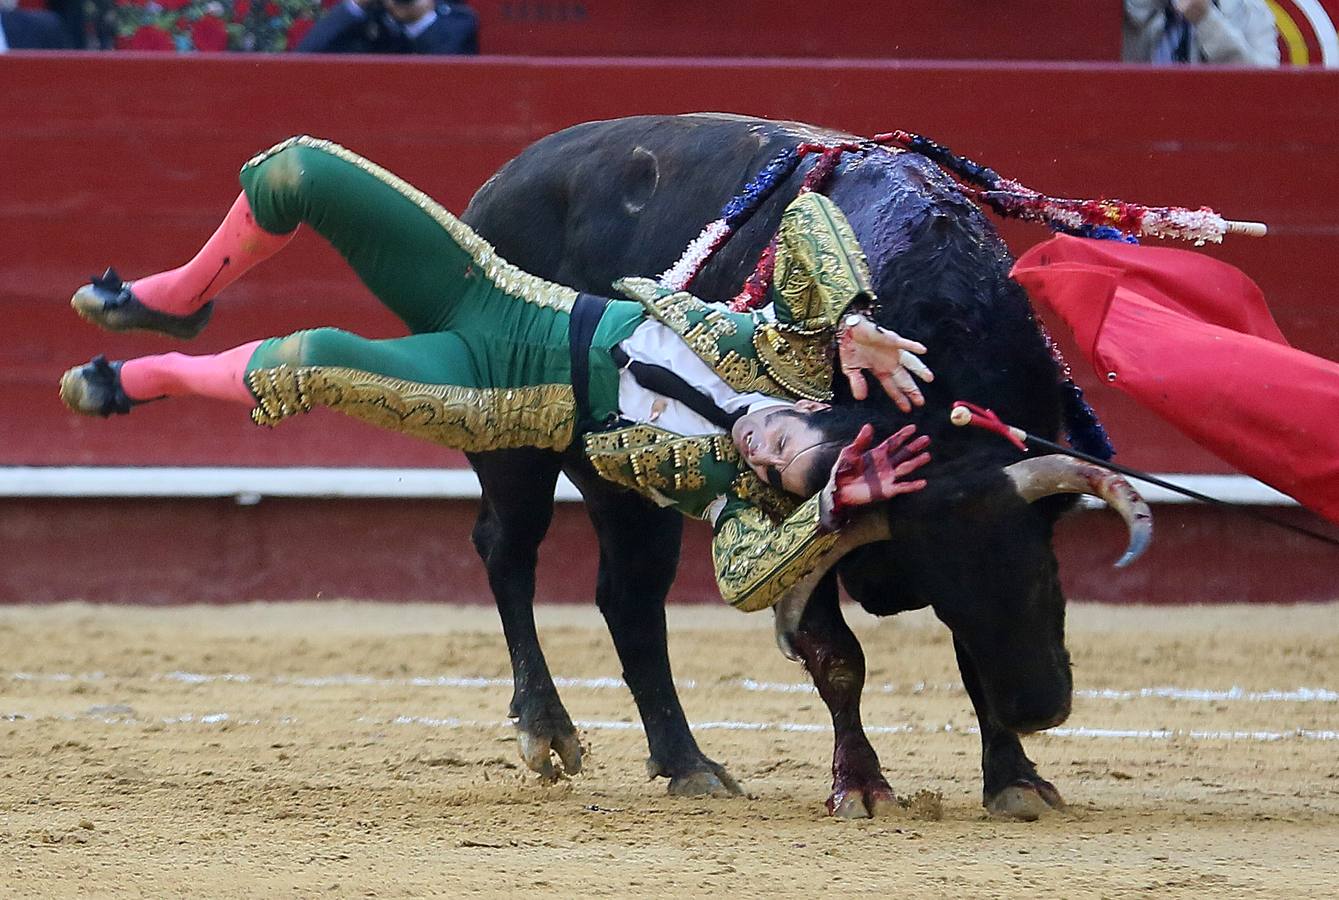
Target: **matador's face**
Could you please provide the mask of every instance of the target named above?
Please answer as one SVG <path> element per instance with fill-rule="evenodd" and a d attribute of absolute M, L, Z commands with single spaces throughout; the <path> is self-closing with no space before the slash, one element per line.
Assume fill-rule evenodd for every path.
<path fill-rule="evenodd" d="M 732 438 L 744 460 L 760 478 L 777 488 L 804 498 L 813 493 L 813 485 L 821 482 L 813 468 L 820 455 L 817 450 L 832 443 L 823 433 L 808 422 L 809 414 L 827 406 L 811 401 L 799 401 L 798 403 L 766 407 L 743 416 L 733 425 Z"/>

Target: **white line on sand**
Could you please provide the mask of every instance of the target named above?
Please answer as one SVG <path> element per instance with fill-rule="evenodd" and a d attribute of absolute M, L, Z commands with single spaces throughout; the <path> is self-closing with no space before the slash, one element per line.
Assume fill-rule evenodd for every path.
<path fill-rule="evenodd" d="M 1273 742 L 1292 739 L 1330 742 L 1339 741 L 1339 731 L 1296 728 L 1282 731 L 1239 730 L 1113 729 L 1061 726 L 1043 733 L 1042 737 L 1160 741 L 1180 739 L 1252 743 Z M 12 712 L 0 713 L 0 722 L 80 721 L 116 725 L 256 725 L 294 725 L 300 721 L 296 716 L 281 716 L 269 722 L 261 719 L 242 717 L 229 712 L 187 713 L 155 719 L 143 719 L 130 715 L 83 714 L 33 714 Z M 360 724 L 409 726 L 458 730 L 508 730 L 512 724 L 509 720 L 480 720 L 401 715 L 389 720 L 360 717 L 354 721 Z M 759 722 L 724 720 L 689 723 L 694 731 L 830 733 L 832 728 L 827 724 L 788 722 Z M 899 734 L 958 734 L 970 736 L 979 734 L 977 727 L 955 728 L 952 724 L 934 725 L 899 723 L 865 726 L 866 733 L 874 735 Z M 623 721 L 579 720 L 574 723 L 578 728 L 589 731 L 642 731 L 641 723 Z"/>
<path fill-rule="evenodd" d="M 337 674 L 321 676 L 258 676 L 245 673 L 206 673 L 174 671 L 149 675 L 148 680 L 194 684 L 217 683 L 262 684 L 319 688 L 337 686 L 398 687 L 473 689 L 511 688 L 514 682 L 509 678 L 470 676 L 429 676 L 388 678 L 357 674 Z M 1130 689 L 1075 689 L 1075 698 L 1100 700 L 1160 699 L 1197 702 L 1310 703 L 1339 703 L 1339 690 L 1315 687 L 1248 690 L 1239 686 L 1217 689 L 1153 686 Z M 701 682 L 691 679 L 678 679 L 675 683 L 680 690 L 740 689 L 748 692 L 811 694 L 817 693 L 811 684 L 798 682 L 771 682 L 745 678 Z M 914 696 L 929 693 L 962 694 L 961 684 L 916 682 L 902 685 L 888 683 L 865 686 L 865 694 Z M 128 680 L 101 672 L 75 673 L 12 672 L 5 677 L 12 681 L 47 682 L 100 682 L 112 678 Z M 601 690 L 626 688 L 622 678 L 607 676 L 592 678 L 554 678 L 555 685 L 560 688 Z"/>

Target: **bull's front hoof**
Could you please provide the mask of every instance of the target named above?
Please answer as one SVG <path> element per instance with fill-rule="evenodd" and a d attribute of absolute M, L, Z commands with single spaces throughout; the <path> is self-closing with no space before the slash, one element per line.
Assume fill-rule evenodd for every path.
<path fill-rule="evenodd" d="M 885 784 L 858 789 L 834 790 L 826 802 L 827 811 L 833 818 L 848 819 L 861 819 L 878 817 L 895 814 L 901 807 L 891 789 Z"/>
<path fill-rule="evenodd" d="M 997 817 L 1023 821 L 1035 821 L 1051 811 L 1065 812 L 1066 805 L 1056 788 L 1048 782 L 1039 780 L 1035 782 L 1019 783 L 1011 785 L 987 800 L 985 806 L 990 814 Z"/>
<path fill-rule="evenodd" d="M 583 751 L 578 737 L 575 731 L 552 735 L 543 735 L 518 729 L 517 744 L 521 758 L 527 768 L 539 774 L 544 781 L 555 781 L 562 777 L 577 774 L 581 769 Z M 557 756 L 558 765 L 554 765 L 554 756 Z"/>
<path fill-rule="evenodd" d="M 724 798 L 743 795 L 744 791 L 738 783 L 722 766 L 708 760 L 706 768 L 669 776 L 668 795 L 679 797 L 707 797 Z M 648 759 L 647 764 L 648 777 L 654 778 L 665 774 L 653 760 Z"/>

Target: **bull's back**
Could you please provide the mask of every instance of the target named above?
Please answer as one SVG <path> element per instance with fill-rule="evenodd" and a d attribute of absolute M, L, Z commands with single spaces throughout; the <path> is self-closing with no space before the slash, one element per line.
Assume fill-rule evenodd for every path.
<path fill-rule="evenodd" d="M 580 124 L 541 139 L 501 168 L 474 196 L 463 218 L 494 244 L 504 256 L 536 274 L 561 281 L 582 290 L 609 292 L 612 281 L 627 274 L 654 274 L 669 266 L 706 223 L 716 218 L 725 199 L 733 195 L 773 154 L 797 140 L 786 133 L 786 124 L 714 113 L 682 116 L 642 116 Z M 730 257 L 741 255 L 731 246 Z"/>
<path fill-rule="evenodd" d="M 802 124 L 716 114 L 645 116 L 581 124 L 540 140 L 509 162 L 475 195 L 464 217 L 508 258 L 529 271 L 583 290 L 607 294 L 614 279 L 630 274 L 656 275 L 673 263 L 706 223 L 781 149 L 806 141 L 850 137 Z M 1033 433 L 1055 434 L 1060 406 L 1054 367 L 1033 322 L 1025 294 L 1006 277 L 1011 260 L 987 219 L 933 164 L 909 152 L 847 156 L 828 192 L 848 216 L 869 260 L 881 304 L 880 323 L 927 343 L 938 380 L 929 387 L 927 410 L 916 416 L 923 428 L 953 441 L 963 436 L 946 430 L 944 411 L 953 399 L 969 399 L 989 406 Z M 693 285 L 707 299 L 724 299 L 736 292 L 779 223 L 784 206 L 796 195 L 804 172 L 794 173 L 710 262 Z"/>

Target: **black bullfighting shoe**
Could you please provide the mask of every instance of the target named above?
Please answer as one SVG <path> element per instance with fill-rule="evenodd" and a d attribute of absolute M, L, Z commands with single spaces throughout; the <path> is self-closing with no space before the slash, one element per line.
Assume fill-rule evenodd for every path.
<path fill-rule="evenodd" d="M 156 310 L 144 305 L 133 293 L 130 287 L 121 280 L 113 268 L 108 268 L 102 277 L 93 276 L 90 283 L 80 288 L 72 297 L 71 305 L 82 318 L 110 331 L 144 330 L 160 333 L 184 340 L 196 337 L 209 321 L 213 305 L 212 301 L 189 315 L 181 316 Z"/>
<path fill-rule="evenodd" d="M 105 417 L 115 414 L 128 414 L 136 403 L 127 396 L 122 387 L 120 377 L 121 362 L 108 362 L 104 356 L 98 354 L 90 363 L 72 368 L 63 375 L 60 381 L 60 398 L 68 408 L 83 415 Z"/>

